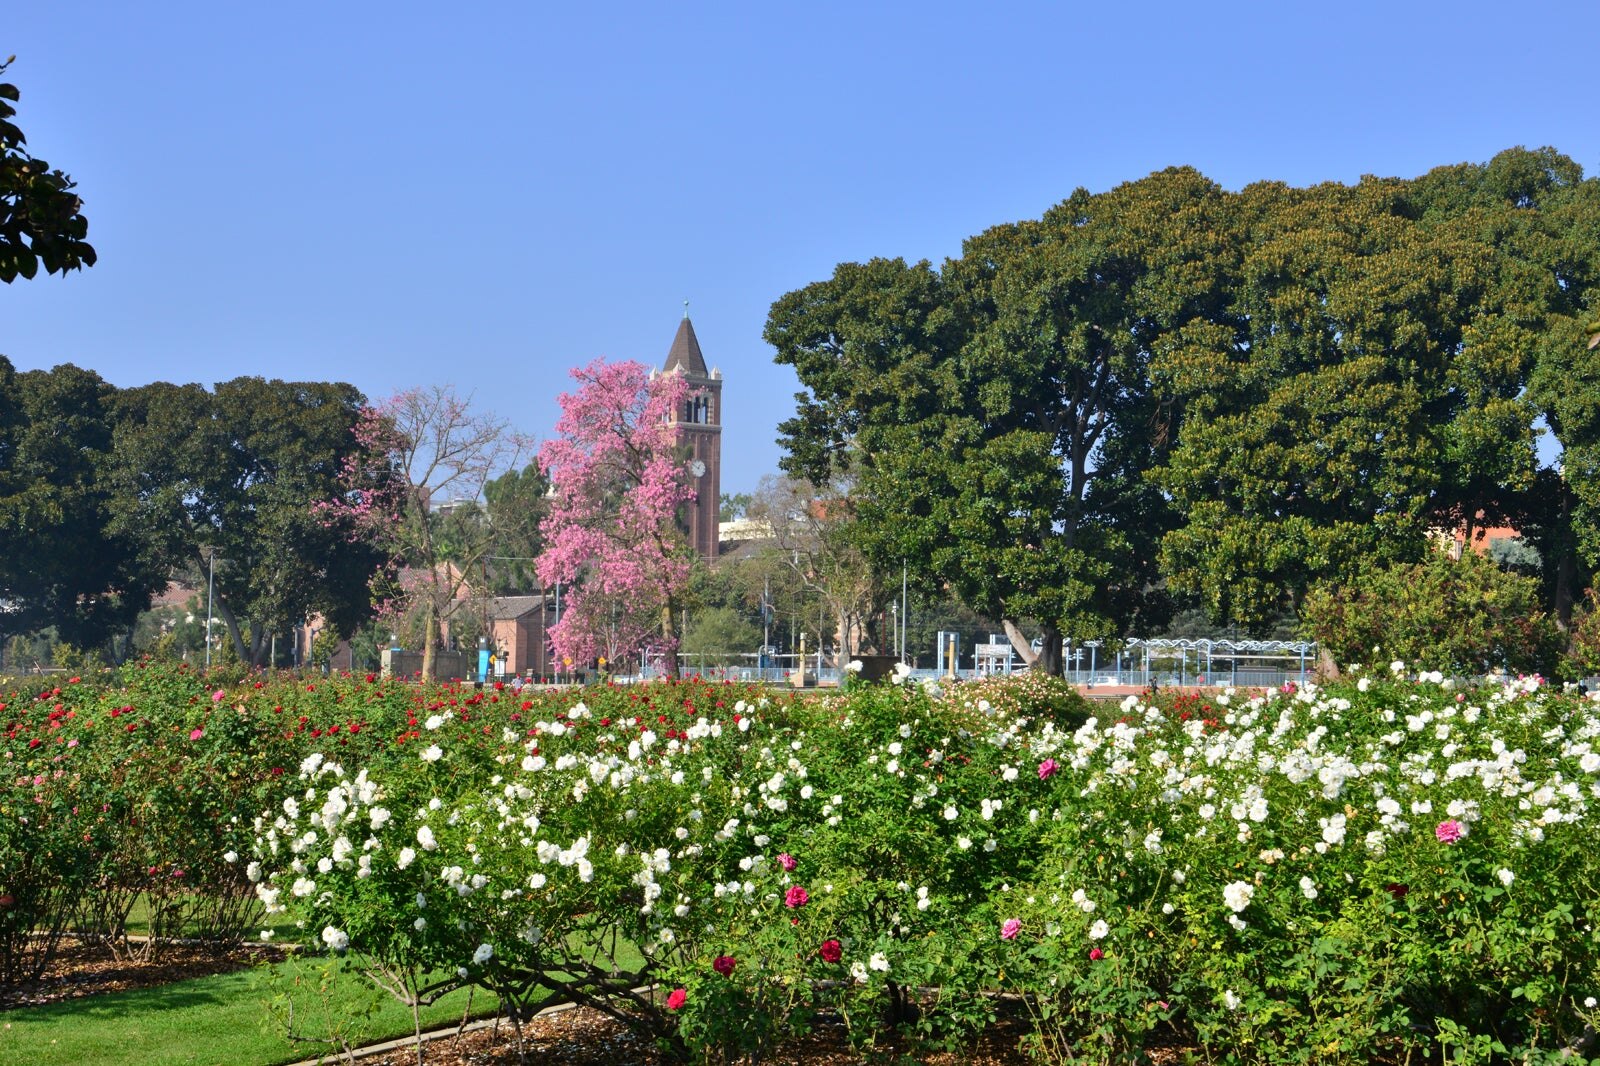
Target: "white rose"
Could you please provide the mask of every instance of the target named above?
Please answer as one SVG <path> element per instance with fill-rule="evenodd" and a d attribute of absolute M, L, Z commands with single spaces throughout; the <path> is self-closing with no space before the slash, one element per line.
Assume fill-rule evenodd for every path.
<path fill-rule="evenodd" d="M 1228 884 L 1224 890 L 1224 902 L 1235 913 L 1241 912 L 1248 907 L 1256 889 L 1251 883 L 1243 881 L 1235 881 Z"/>

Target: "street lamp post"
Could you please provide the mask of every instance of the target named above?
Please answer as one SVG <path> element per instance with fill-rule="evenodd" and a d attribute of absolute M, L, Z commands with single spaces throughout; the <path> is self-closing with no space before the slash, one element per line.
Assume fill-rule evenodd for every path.
<path fill-rule="evenodd" d="M 208 578 L 207 619 L 205 635 L 206 650 L 205 659 L 205 665 L 208 672 L 211 665 L 212 649 L 211 644 L 212 638 L 215 554 L 213 549 L 208 554 Z"/>

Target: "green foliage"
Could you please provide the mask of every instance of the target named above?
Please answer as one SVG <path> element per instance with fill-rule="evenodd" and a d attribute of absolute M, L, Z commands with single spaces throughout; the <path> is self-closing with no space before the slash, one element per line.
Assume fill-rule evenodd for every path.
<path fill-rule="evenodd" d="M 774 303 L 765 334 L 802 383 L 796 415 L 782 425 L 786 470 L 821 484 L 845 475 L 859 542 L 884 571 L 907 558 L 925 595 L 947 587 L 974 611 L 1007 623 L 1029 620 L 1045 632 L 1044 644 L 1159 630 L 1174 602 L 1200 602 L 1213 620 L 1264 635 L 1320 580 L 1351 580 L 1364 568 L 1421 560 L 1430 529 L 1505 524 L 1519 528 L 1531 550 L 1516 565 L 1539 568 L 1548 601 L 1562 620 L 1599 556 L 1600 347 L 1583 344 L 1600 298 L 1600 184 L 1555 150 L 1516 148 L 1485 163 L 1442 167 L 1415 179 L 1377 178 L 1298 189 L 1267 181 L 1227 194 L 1191 170 L 1167 170 L 1097 195 L 1080 190 L 1037 220 L 996 227 L 967 241 L 962 256 L 941 266 L 884 259 L 849 264 Z M 1542 466 L 1536 438 L 1548 429 L 1563 454 L 1559 465 Z"/>
<path fill-rule="evenodd" d="M 1469 551 L 1458 560 L 1436 551 L 1419 563 L 1393 565 L 1364 572 L 1349 582 L 1319 584 L 1308 594 L 1302 608 L 1305 631 L 1342 665 L 1397 659 L 1412 668 L 1475 675 L 1494 670 L 1553 674 L 1563 641 L 1553 621 L 1541 608 L 1538 581 L 1507 571 Z"/>
<path fill-rule="evenodd" d="M 82 647 L 99 647 L 130 625 L 164 581 L 165 573 L 146 558 L 141 534 L 114 528 L 112 517 L 118 500 L 117 487 L 108 469 L 113 440 L 115 389 L 94 374 L 66 363 L 49 371 L 14 372 L 10 363 L 0 356 L 0 605 L 0 634 L 24 633 L 53 626 L 61 640 Z"/>
<path fill-rule="evenodd" d="M 530 463 L 520 471 L 513 469 L 485 484 L 484 491 L 488 519 L 493 532 L 486 556 L 490 578 L 490 591 L 497 595 L 524 595 L 541 587 L 533 568 L 533 563 L 544 548 L 539 526 L 548 508 L 549 482 L 536 463 Z"/>
<path fill-rule="evenodd" d="M 1155 394 L 1151 369 L 1157 354 L 1214 316 L 1221 296 L 1218 273 L 1229 246 L 1222 191 L 1191 170 L 1172 169 L 1095 196 L 1082 189 L 1039 220 L 997 227 L 967 241 L 963 256 L 938 270 L 886 259 L 838 266 L 832 279 L 784 296 L 772 308 L 765 336 L 804 385 L 796 417 L 782 424 L 786 470 L 823 485 L 847 473 L 862 546 L 885 571 L 907 559 L 924 591 L 945 584 L 976 612 L 1007 621 L 1034 620 L 1043 628 L 1044 670 L 1060 673 L 1059 639 L 1115 636 L 1154 603 L 1145 595 L 1154 575 L 1154 541 L 1173 519 L 1145 475 L 1168 448 L 1170 416 Z"/>
<path fill-rule="evenodd" d="M 728 606 L 706 608 L 693 613 L 680 647 L 680 652 L 688 657 L 691 664 L 728 665 L 750 664 L 754 661 L 745 657 L 746 653 L 754 653 L 761 643 L 761 630 L 744 618 L 740 612 Z"/>
<path fill-rule="evenodd" d="M 14 84 L 0 82 L 0 280 L 9 284 L 19 276 L 28 279 L 35 277 L 41 264 L 51 275 L 94 265 L 98 256 L 86 239 L 88 225 L 70 177 L 27 151 L 24 133 L 11 120 L 18 114 L 12 104 L 19 100 L 20 93 Z M 15 56 L 0 64 L 0 76 L 8 69 Z"/>
<path fill-rule="evenodd" d="M 206 388 L 159 383 L 123 391 L 115 398 L 115 446 L 106 458 L 116 488 L 114 529 L 143 543 L 143 556 L 164 573 L 181 569 L 199 584 L 214 581 L 214 611 L 237 660 L 252 665 L 265 664 L 273 638 L 315 613 L 325 617 L 325 629 L 351 633 L 371 609 L 368 582 L 384 558 L 318 505 L 334 493 L 347 463 L 358 452 L 354 429 L 365 401 L 350 385 L 242 378 Z"/>
<path fill-rule="evenodd" d="M 1563 675 L 1570 679 L 1576 679 L 1600 675 L 1600 598 L 1592 588 L 1587 592 L 1581 609 L 1577 614 L 1569 631 L 1567 653 L 1563 665 Z"/>

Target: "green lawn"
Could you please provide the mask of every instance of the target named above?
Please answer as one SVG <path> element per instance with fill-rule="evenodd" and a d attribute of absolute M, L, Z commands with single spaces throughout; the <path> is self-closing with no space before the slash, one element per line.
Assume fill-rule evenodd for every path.
<path fill-rule="evenodd" d="M 302 939 L 303 931 L 297 928 L 295 922 L 283 913 L 275 915 L 262 916 L 246 930 L 246 941 L 254 941 L 261 930 L 271 930 L 277 942 L 292 942 Z M 134 936 L 143 936 L 149 932 L 149 908 L 145 897 L 141 895 L 135 902 L 127 918 L 126 929 L 127 933 Z M 194 935 L 198 933 L 191 923 L 187 923 L 182 935 Z"/>
<path fill-rule="evenodd" d="M 278 992 L 292 993 L 297 1023 L 310 1035 L 326 1032 L 328 1018 L 350 1027 L 349 1037 L 356 1045 L 412 1033 L 411 1012 L 383 993 L 368 992 L 366 984 L 346 974 L 326 1000 L 317 991 L 328 960 L 308 957 L 279 964 L 275 980 L 267 968 L 175 983 L 153 989 L 103 995 L 64 1004 L 0 1012 L 0 1062 L 44 1066 L 177 1066 L 269 1066 L 311 1058 L 328 1049 L 312 1044 L 291 1044 L 269 1015 L 267 1004 Z M 459 1021 L 468 1001 L 467 992 L 460 990 L 423 1012 L 424 1030 Z M 492 1013 L 493 1001 L 480 991 L 472 1001 L 475 1014 Z"/>

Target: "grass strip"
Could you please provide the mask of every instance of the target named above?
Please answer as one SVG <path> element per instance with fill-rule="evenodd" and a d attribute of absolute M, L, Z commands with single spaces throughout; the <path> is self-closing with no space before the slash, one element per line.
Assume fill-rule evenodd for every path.
<path fill-rule="evenodd" d="M 277 965 L 104 995 L 64 1003 L 0 1012 L 0 1063 L 28 1063 L 34 1066 L 237 1066 L 243 1062 L 260 1066 L 296 1062 L 338 1049 L 313 1043 L 290 1043 L 279 1020 L 287 1003 L 293 1001 L 296 1027 L 307 1036 L 326 1036 L 335 1025 L 353 1047 L 413 1033 L 411 1011 L 351 973 L 332 983 L 324 980 L 330 960 L 315 957 L 291 959 Z M 459 1021 L 468 1005 L 468 992 L 460 989 L 422 1012 L 423 1031 Z M 474 1015 L 493 1013 L 495 1000 L 480 991 L 471 1000 Z M 268 1008 L 276 998 L 278 1018 Z"/>

